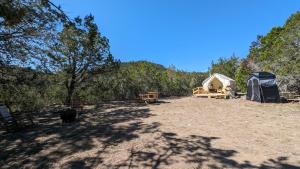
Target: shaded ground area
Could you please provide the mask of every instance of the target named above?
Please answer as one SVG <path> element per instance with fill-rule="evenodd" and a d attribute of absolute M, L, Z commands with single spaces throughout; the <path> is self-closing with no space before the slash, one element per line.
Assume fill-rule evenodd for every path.
<path fill-rule="evenodd" d="M 87 109 L 80 116 L 78 122 L 61 126 L 59 115 L 45 112 L 38 116 L 39 126 L 33 129 L 12 134 L 1 134 L 0 141 L 0 162 L 1 168 L 173 168 L 300 168 L 300 104 L 262 104 L 241 100 L 225 100 L 205 99 L 188 97 L 179 99 L 165 100 L 157 104 L 145 105 L 132 103 L 116 102 L 100 105 L 95 108 Z"/>

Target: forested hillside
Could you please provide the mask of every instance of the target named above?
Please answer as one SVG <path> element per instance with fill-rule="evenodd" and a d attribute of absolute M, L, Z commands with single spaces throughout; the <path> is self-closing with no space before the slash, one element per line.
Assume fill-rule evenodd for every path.
<path fill-rule="evenodd" d="M 160 65 L 145 61 L 121 63 L 118 69 L 113 71 L 95 75 L 90 75 L 88 79 L 78 85 L 77 86 L 74 95 L 78 96 L 88 102 L 94 103 L 99 101 L 136 99 L 139 93 L 150 91 L 158 91 L 161 97 L 176 96 L 186 96 L 191 94 L 193 88 L 201 85 L 201 82 L 208 77 L 208 73 L 199 73 L 195 72 L 191 73 L 177 70 L 174 68 L 166 68 Z M 21 68 L 9 66 L 9 67 L 1 67 L 1 93 L 0 91 L 1 100 L 3 100 L 14 110 L 28 110 L 28 111 L 40 109 L 44 106 L 56 103 L 60 104 L 64 103 L 67 96 L 67 90 L 63 80 L 65 76 L 63 72 L 54 74 L 52 73 L 47 73 L 29 68 Z"/>
<path fill-rule="evenodd" d="M 158 91 L 162 97 L 171 96 L 186 96 L 191 94 L 193 88 L 201 85 L 203 80 L 208 77 L 208 73 L 191 72 L 193 73 L 178 70 L 174 67 L 166 68 L 161 65 L 149 62 L 144 61 L 135 62 L 121 63 L 119 69 L 114 71 L 95 76 L 84 83 L 81 91 L 79 95 L 89 100 L 110 100 L 133 99 L 137 97 L 139 93 L 150 91 Z"/>

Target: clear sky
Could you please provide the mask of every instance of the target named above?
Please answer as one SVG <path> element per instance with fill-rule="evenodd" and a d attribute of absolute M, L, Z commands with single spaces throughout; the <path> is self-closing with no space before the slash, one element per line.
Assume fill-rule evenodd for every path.
<path fill-rule="evenodd" d="M 55 4 L 61 5 L 62 9 L 71 17 L 80 16 L 84 16 L 90 14 L 94 15 L 96 22 L 100 28 L 101 33 L 110 39 L 111 50 L 114 57 L 123 61 L 147 60 L 167 66 L 173 64 L 179 69 L 189 71 L 206 71 L 210 65 L 212 60 L 216 60 L 220 57 L 229 57 L 234 53 L 240 57 L 244 57 L 248 54 L 249 47 L 252 41 L 256 40 L 257 35 L 265 35 L 273 26 L 282 26 L 288 17 L 300 9 L 300 0 L 53 0 Z"/>

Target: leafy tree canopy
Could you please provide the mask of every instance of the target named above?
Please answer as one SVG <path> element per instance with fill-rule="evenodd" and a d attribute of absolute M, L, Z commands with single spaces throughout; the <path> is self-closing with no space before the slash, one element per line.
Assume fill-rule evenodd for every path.
<path fill-rule="evenodd" d="M 31 65 L 37 63 L 36 58 L 43 54 L 42 49 L 46 48 L 49 41 L 53 40 L 56 33 L 57 24 L 63 21 L 66 21 L 66 17 L 61 10 L 48 0 L 5 0 L 0 2 L 0 64 L 13 64 L 21 66 L 23 64 L 27 65 Z"/>
<path fill-rule="evenodd" d="M 64 25 L 63 30 L 58 34 L 59 38 L 48 51 L 48 57 L 45 61 L 45 65 L 48 71 L 57 72 L 62 72 L 65 76 L 64 80 L 68 93 L 66 100 L 67 103 L 69 103 L 77 86 L 91 75 L 102 73 L 118 66 L 110 53 L 110 48 L 108 39 L 100 34 L 97 26 L 94 22 L 94 18 L 91 14 L 82 19 L 77 16 L 74 23 L 69 23 Z"/>
<path fill-rule="evenodd" d="M 288 19 L 283 27 L 275 27 L 265 36 L 258 36 L 257 41 L 252 43 L 249 54 L 247 58 L 248 63 L 249 63 L 248 67 L 253 71 L 268 71 L 273 73 L 277 75 L 278 82 L 281 90 L 285 90 L 300 91 L 300 27 L 300 12 L 297 12 Z"/>
<path fill-rule="evenodd" d="M 220 73 L 225 75 L 229 77 L 234 79 L 235 77 L 235 75 L 239 65 L 239 58 L 237 57 L 233 54 L 229 59 L 220 57 L 216 63 L 213 63 L 212 61 L 211 70 L 210 68 L 210 73 Z"/>

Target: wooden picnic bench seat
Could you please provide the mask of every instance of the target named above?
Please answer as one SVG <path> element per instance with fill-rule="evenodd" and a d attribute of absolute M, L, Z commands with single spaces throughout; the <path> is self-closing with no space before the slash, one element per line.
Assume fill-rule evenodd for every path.
<path fill-rule="evenodd" d="M 193 89 L 193 96 L 198 97 L 214 98 L 219 99 L 228 99 L 230 95 L 228 91 L 226 89 L 225 91 L 221 89 L 213 89 L 209 90 L 209 92 L 204 90 L 203 87 L 198 87 Z"/>
<path fill-rule="evenodd" d="M 296 98 L 292 99 L 287 99 L 288 102 L 299 102 L 300 104 L 300 98 Z"/>
<path fill-rule="evenodd" d="M 139 99 L 144 102 L 147 103 L 152 103 L 157 102 L 158 98 L 158 92 L 148 92 L 144 94 L 139 94 Z"/>
<path fill-rule="evenodd" d="M 297 95 L 296 92 L 281 92 L 280 95 L 282 99 L 284 99 L 289 102 L 299 102 L 300 104 L 300 95 Z"/>
<path fill-rule="evenodd" d="M 280 96 L 286 99 L 294 99 L 294 98 L 296 94 L 295 92 L 280 92 Z"/>
<path fill-rule="evenodd" d="M 198 94 L 205 94 L 209 93 L 207 92 L 202 88 L 204 87 L 198 87 L 193 89 L 193 94 L 194 96 Z"/>

